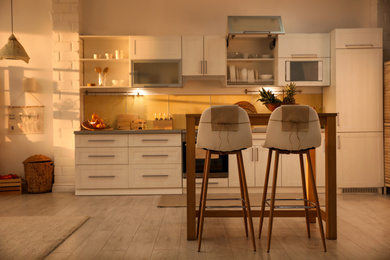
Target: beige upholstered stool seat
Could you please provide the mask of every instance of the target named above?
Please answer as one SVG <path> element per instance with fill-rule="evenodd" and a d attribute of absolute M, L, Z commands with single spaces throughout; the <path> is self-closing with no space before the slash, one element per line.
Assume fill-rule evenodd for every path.
<path fill-rule="evenodd" d="M 239 172 L 240 188 L 244 222 L 246 235 L 248 236 L 248 222 L 252 239 L 253 249 L 256 250 L 253 227 L 252 217 L 248 192 L 242 156 L 241 150 L 252 146 L 252 136 L 249 118 L 245 110 L 235 105 L 226 105 L 224 106 L 213 106 L 205 110 L 202 114 L 199 123 L 197 138 L 197 148 L 205 149 L 206 153 L 199 207 L 198 223 L 197 227 L 198 245 L 198 251 L 200 251 L 204 222 L 205 213 L 207 201 L 207 194 L 210 166 L 211 154 L 236 154 Z"/>
<path fill-rule="evenodd" d="M 270 117 L 267 130 L 266 137 L 263 147 L 268 148 L 269 150 L 261 209 L 259 231 L 259 238 L 261 237 L 264 215 L 264 211 L 266 204 L 270 206 L 268 234 L 268 245 L 267 252 L 269 252 L 272 232 L 273 218 L 275 208 L 300 208 L 304 209 L 306 218 L 306 223 L 308 235 L 310 238 L 309 214 L 308 209 L 312 208 L 316 210 L 322 241 L 324 251 L 326 251 L 326 247 L 319 203 L 310 155 L 310 150 L 320 146 L 321 144 L 321 134 L 318 116 L 315 110 L 309 106 L 297 105 L 282 105 L 273 111 Z M 275 204 L 276 198 L 276 188 L 279 157 L 280 154 L 299 154 L 301 172 L 303 199 L 299 199 L 304 202 L 297 206 L 279 206 Z M 311 186 L 314 192 L 314 202 L 307 200 L 307 196 L 304 164 L 303 159 L 303 154 L 306 154 L 309 172 L 309 178 Z M 275 162 L 272 186 L 271 200 L 267 199 L 267 192 L 273 151 L 275 154 Z M 288 174 L 288 172 L 283 172 L 283 174 Z M 296 198 L 291 200 L 297 201 Z"/>

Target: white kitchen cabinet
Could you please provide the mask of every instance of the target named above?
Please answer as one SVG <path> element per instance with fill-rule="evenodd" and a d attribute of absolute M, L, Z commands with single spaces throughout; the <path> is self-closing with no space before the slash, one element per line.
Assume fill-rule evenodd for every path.
<path fill-rule="evenodd" d="M 265 139 L 265 133 L 253 133 L 253 146 L 243 151 L 243 158 L 246 176 L 248 187 L 263 187 L 264 183 L 267 162 L 268 156 L 268 149 L 263 148 L 262 145 Z M 238 173 L 237 162 L 235 155 L 229 155 L 229 187 L 239 187 Z M 282 182 L 280 176 L 281 171 L 281 167 L 278 168 L 279 176 L 277 181 L 277 185 L 280 186 Z M 271 172 L 270 179 L 272 180 L 273 172 L 273 163 L 271 166 Z M 272 182 L 269 182 L 270 186 Z"/>
<path fill-rule="evenodd" d="M 131 36 L 129 41 L 130 45 L 130 59 L 145 59 L 150 60 L 173 59 L 181 59 L 181 36 Z"/>
<path fill-rule="evenodd" d="M 155 133 L 135 134 L 108 134 L 104 130 L 105 134 L 76 134 L 75 139 L 76 195 L 114 195 L 137 194 L 182 194 L 181 133 L 159 134 Z"/>
<path fill-rule="evenodd" d="M 278 57 L 289 58 L 307 58 L 326 57 L 330 57 L 330 37 L 329 33 L 314 33 L 310 34 L 302 33 L 278 35 Z"/>
<path fill-rule="evenodd" d="M 332 65 L 331 86 L 323 89 L 323 96 L 324 112 L 338 113 L 337 122 L 338 148 L 337 153 L 337 168 L 338 188 L 350 188 L 359 187 L 374 188 L 383 187 L 384 172 L 383 167 L 383 91 L 382 32 L 382 28 L 366 28 L 364 29 L 337 29 L 331 32 L 331 53 Z"/>
<path fill-rule="evenodd" d="M 226 75 L 226 41 L 224 36 L 203 35 L 195 35 L 193 36 L 182 36 L 182 72 L 183 76 L 188 76 L 211 75 L 215 76 L 222 75 L 222 76 Z"/>
<path fill-rule="evenodd" d="M 133 135 L 129 138 L 129 187 L 140 188 L 156 188 L 160 187 L 167 188 L 176 188 L 181 189 L 182 185 L 181 144 L 181 135 L 165 134 L 139 134 Z"/>
<path fill-rule="evenodd" d="M 331 111 L 338 111 L 337 124 L 337 131 L 341 132 L 354 131 L 383 131 L 383 82 L 383 78 L 382 49 L 336 49 L 335 54 L 336 58 L 335 63 L 336 69 L 335 74 L 336 98 L 336 110 Z M 325 106 L 326 111 L 330 112 L 330 107 Z"/>
<path fill-rule="evenodd" d="M 357 49 L 366 48 L 382 48 L 383 44 L 383 32 L 381 28 L 355 28 L 351 29 L 337 29 L 332 32 L 334 40 L 333 44 L 334 44 L 333 48 L 339 49 L 350 48 L 359 48 Z"/>
<path fill-rule="evenodd" d="M 373 187 L 383 187 L 384 183 L 384 178 L 383 171 L 384 166 L 383 155 L 383 134 L 380 132 L 365 133 L 340 133 L 337 135 L 338 139 L 337 160 L 337 182 L 339 188 Z"/>
<path fill-rule="evenodd" d="M 275 37 L 236 37 L 232 39 L 229 39 L 229 44 L 227 50 L 227 86 L 238 87 L 244 87 L 260 85 L 274 85 L 274 82 L 277 77 L 276 63 L 275 60 L 277 53 L 273 47 L 276 40 Z M 267 75 L 270 75 L 270 78 L 263 78 Z"/>
<path fill-rule="evenodd" d="M 108 70 L 106 74 L 105 84 L 100 87 L 113 86 L 112 80 L 123 80 L 123 84 L 120 86 L 129 86 L 129 37 L 125 36 L 80 36 L 80 55 L 79 59 L 80 63 L 80 82 L 81 86 L 87 86 L 87 84 L 95 84 L 95 86 L 99 86 L 99 75 L 94 68 L 100 67 L 103 71 L 107 66 Z"/>

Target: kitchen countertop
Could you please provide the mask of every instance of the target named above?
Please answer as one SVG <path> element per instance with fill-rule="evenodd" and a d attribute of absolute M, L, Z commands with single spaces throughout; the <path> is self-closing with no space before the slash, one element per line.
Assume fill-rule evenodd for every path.
<path fill-rule="evenodd" d="M 93 134 L 181 134 L 183 130 L 179 129 L 168 130 L 158 129 L 151 129 L 147 130 L 94 130 L 96 131 L 82 130 L 74 131 L 75 136 L 76 135 Z"/>

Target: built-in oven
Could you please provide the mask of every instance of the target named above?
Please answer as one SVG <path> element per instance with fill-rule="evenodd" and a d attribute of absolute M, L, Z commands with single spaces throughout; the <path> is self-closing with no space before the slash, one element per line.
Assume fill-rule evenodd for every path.
<path fill-rule="evenodd" d="M 297 56 L 298 57 L 284 58 L 278 58 L 279 75 L 279 79 L 278 84 L 283 85 L 293 82 L 298 86 L 330 86 L 330 58 L 316 58 Z"/>
<path fill-rule="evenodd" d="M 212 155 L 211 159 L 210 168 L 210 178 L 228 178 L 228 170 L 229 162 L 228 164 L 229 156 L 226 154 L 222 155 Z M 204 168 L 205 156 L 205 150 L 196 148 L 195 155 L 195 170 L 196 178 L 202 178 Z M 186 143 L 187 142 L 183 141 L 182 146 L 182 160 L 183 178 L 186 178 Z"/>

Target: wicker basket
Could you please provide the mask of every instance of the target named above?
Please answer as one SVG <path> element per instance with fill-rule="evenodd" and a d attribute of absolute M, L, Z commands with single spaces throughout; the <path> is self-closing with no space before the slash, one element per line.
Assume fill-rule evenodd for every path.
<path fill-rule="evenodd" d="M 26 159 L 23 163 L 24 165 L 25 175 L 27 186 L 27 192 L 32 193 L 42 193 L 51 191 L 53 182 L 54 168 L 53 162 L 47 157 L 43 155 L 35 155 Z"/>

